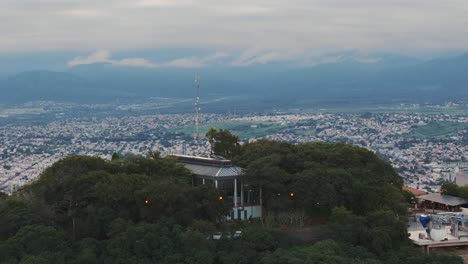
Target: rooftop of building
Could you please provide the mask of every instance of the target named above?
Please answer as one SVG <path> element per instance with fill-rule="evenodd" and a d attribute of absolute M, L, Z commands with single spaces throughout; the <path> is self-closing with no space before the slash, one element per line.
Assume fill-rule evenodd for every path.
<path fill-rule="evenodd" d="M 419 196 L 427 194 L 427 192 L 414 188 L 408 186 L 404 186 L 403 189 L 404 190 L 408 191 L 415 195 L 415 196 Z"/>
<path fill-rule="evenodd" d="M 178 162 L 202 165 L 211 166 L 226 167 L 233 166 L 231 160 L 226 159 L 220 156 L 205 157 L 199 156 L 182 155 L 178 154 L 173 154 L 175 155 L 171 155 L 171 157 L 175 157 Z"/>
<path fill-rule="evenodd" d="M 418 199 L 420 199 L 437 203 L 444 204 L 450 206 L 458 206 L 468 204 L 468 199 L 447 195 L 445 195 L 438 193 L 430 193 L 424 195 L 418 196 Z"/>
<path fill-rule="evenodd" d="M 195 175 L 202 176 L 206 176 L 215 178 L 220 177 L 236 177 L 241 175 L 242 171 L 241 167 L 234 166 L 230 160 L 225 159 L 221 157 L 205 157 L 182 155 L 172 155 L 172 157 L 176 158 L 177 162 L 181 163 Z"/>

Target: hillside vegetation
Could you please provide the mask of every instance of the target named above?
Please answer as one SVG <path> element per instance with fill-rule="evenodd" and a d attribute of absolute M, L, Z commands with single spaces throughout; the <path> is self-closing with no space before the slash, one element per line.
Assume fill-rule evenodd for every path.
<path fill-rule="evenodd" d="M 148 157 L 130 157 L 108 161 L 94 157 L 72 156 L 59 161 L 44 171 L 37 181 L 22 188 L 11 196 L 2 195 L 0 199 L 0 263 L 201 263 L 240 263 L 406 263 L 410 264 L 429 263 L 463 263 L 459 257 L 446 255 L 425 255 L 408 241 L 405 229 L 405 214 L 401 180 L 391 167 L 367 150 L 344 144 L 313 144 L 295 145 L 267 140 L 236 147 L 232 154 L 236 163 L 245 168 L 245 180 L 250 188 L 261 193 L 265 214 L 263 221 L 239 224 L 234 227 L 222 223 L 221 219 L 228 209 L 224 201 L 217 198 L 224 194 L 208 185 L 192 187 L 190 172 L 170 158 L 161 158 L 156 152 Z M 284 215 L 294 220 L 288 224 L 293 228 L 304 226 L 310 216 L 324 216 L 329 220 L 319 243 L 307 243 L 295 240 L 276 230 L 279 224 L 284 224 Z M 230 228 L 242 229 L 243 233 L 240 238 L 215 241 L 210 239 L 214 231 Z"/>

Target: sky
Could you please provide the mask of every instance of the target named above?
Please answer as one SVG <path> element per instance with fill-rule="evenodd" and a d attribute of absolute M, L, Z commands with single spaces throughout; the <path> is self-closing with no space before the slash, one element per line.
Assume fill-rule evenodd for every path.
<path fill-rule="evenodd" d="M 361 55 L 359 59 L 373 61 L 366 54 L 383 52 L 407 54 L 464 51 L 468 49 L 468 0 L 239 0 L 233 1 L 217 0 L 0 0 L 0 54 L 17 54 L 59 52 L 71 52 L 76 54 L 66 61 L 68 68 L 83 64 L 106 63 L 117 66 L 132 66 L 152 68 L 169 67 L 202 67 L 222 62 L 237 66 L 297 60 L 307 63 L 316 63 L 308 60 L 329 54 L 351 51 Z M 132 51 L 179 49 L 204 50 L 203 55 L 196 53 L 161 61 L 155 61 L 143 56 L 132 56 Z M 126 52 L 130 56 L 116 59 L 115 54 Z"/>

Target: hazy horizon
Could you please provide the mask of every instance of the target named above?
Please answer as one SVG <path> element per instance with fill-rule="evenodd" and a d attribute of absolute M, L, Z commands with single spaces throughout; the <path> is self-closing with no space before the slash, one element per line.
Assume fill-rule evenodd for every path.
<path fill-rule="evenodd" d="M 24 61 L 44 61 L 43 67 L 37 62 L 36 69 L 61 70 L 84 64 L 107 63 L 111 65 L 150 68 L 198 68 L 222 66 L 238 67 L 279 63 L 306 66 L 338 61 L 347 56 L 369 63 L 380 59 L 378 54 L 396 54 L 426 59 L 462 54 L 468 50 L 468 30 L 465 26 L 468 22 L 468 2 L 459 0 L 399 1 L 365 0 L 361 1 L 325 0 L 266 1 L 262 0 L 232 2 L 228 1 L 154 0 L 125 1 L 119 0 L 80 1 L 32 0 L 16 1 L 8 0 L 0 2 L 0 15 L 5 18 L 0 26 L 0 58 L 20 71 L 29 69 L 19 66 Z"/>
<path fill-rule="evenodd" d="M 319 101 L 336 101 L 357 104 L 364 102 L 423 102 L 466 101 L 468 79 L 464 70 L 468 65 L 468 15 L 468 2 L 459 0 L 444 1 L 440 0 L 389 1 L 377 0 L 296 0 L 287 2 L 276 0 L 227 1 L 201 0 L 138 0 L 134 1 L 114 0 L 73 0 L 69 1 L 47 0 L 7 0 L 0 3 L 0 16 L 5 17 L 0 29 L 0 88 L 3 95 L 0 99 L 1 103 L 18 103 L 39 100 L 86 102 L 94 99 L 105 102 L 119 98 L 145 98 L 149 96 L 176 97 L 192 97 L 192 77 L 198 72 L 203 75 L 203 95 L 263 97 L 286 104 L 293 100 L 306 104 Z"/>

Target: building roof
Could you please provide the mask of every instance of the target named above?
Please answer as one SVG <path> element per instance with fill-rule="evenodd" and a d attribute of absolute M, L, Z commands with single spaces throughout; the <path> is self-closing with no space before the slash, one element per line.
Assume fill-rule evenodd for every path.
<path fill-rule="evenodd" d="M 230 160 L 223 159 L 219 158 L 210 158 L 193 156 L 181 155 L 171 155 L 178 160 L 177 162 L 181 163 L 195 175 L 199 176 L 216 177 L 237 177 L 241 175 L 242 171 L 241 167 L 233 166 Z"/>
<path fill-rule="evenodd" d="M 173 154 L 175 155 L 171 155 L 171 157 L 175 158 L 178 162 L 185 163 L 197 164 L 213 166 L 233 166 L 231 161 L 219 156 L 212 157 L 208 157 L 194 156 L 185 155 Z"/>
<path fill-rule="evenodd" d="M 457 206 L 461 205 L 468 204 L 468 199 L 465 199 L 453 196 L 447 195 L 442 195 L 438 193 L 429 193 L 431 194 L 422 195 L 417 198 L 420 199 L 433 202 L 434 202 L 451 206 Z"/>
<path fill-rule="evenodd" d="M 414 188 L 408 186 L 404 186 L 403 189 L 404 190 L 408 191 L 415 195 L 415 196 L 419 196 L 427 194 L 427 192 Z"/>
<path fill-rule="evenodd" d="M 194 174 L 200 176 L 221 177 L 233 177 L 240 176 L 241 172 L 242 172 L 240 167 L 232 166 L 222 167 L 206 165 L 193 164 L 189 164 L 185 163 L 182 162 L 185 167 L 190 170 Z"/>

